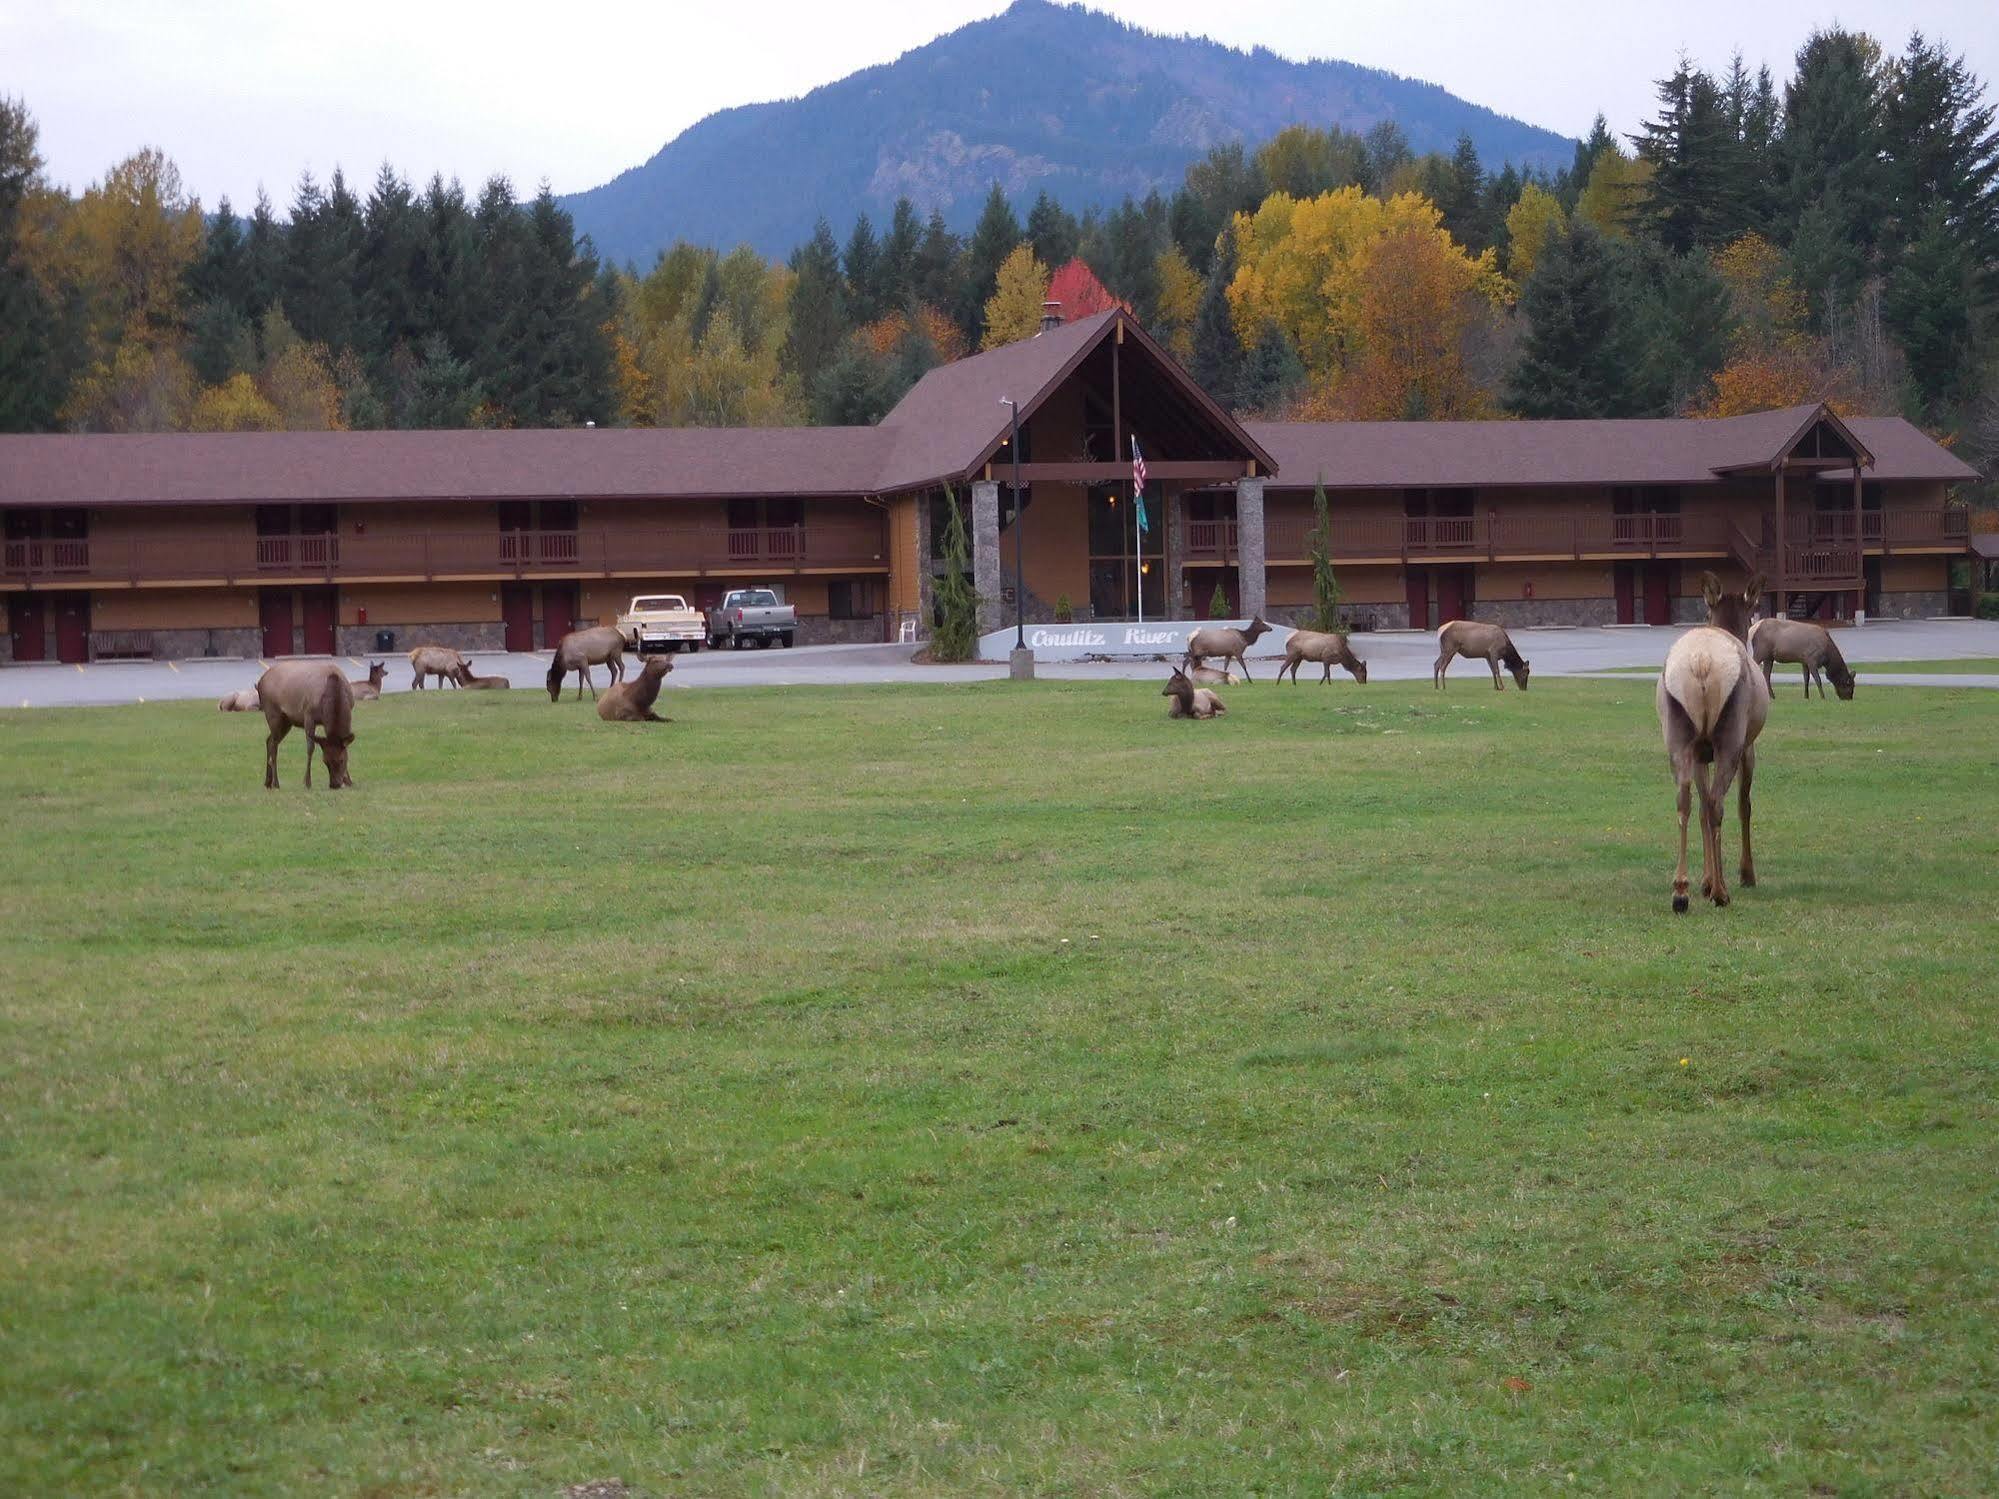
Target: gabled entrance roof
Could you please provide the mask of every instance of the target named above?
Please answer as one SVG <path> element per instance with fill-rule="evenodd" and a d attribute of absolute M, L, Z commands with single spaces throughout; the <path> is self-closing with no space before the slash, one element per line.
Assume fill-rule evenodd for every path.
<path fill-rule="evenodd" d="M 1122 309 L 1112 309 L 929 371 L 883 420 L 878 429 L 896 436 L 877 490 L 884 493 L 969 477 L 991 459 L 1007 436 L 1011 417 L 1004 399 L 1018 401 L 1023 423 L 1107 341 L 1121 339 L 1121 353 L 1132 362 L 1132 388 L 1155 409 L 1169 409 L 1177 425 L 1198 430 L 1204 441 L 1267 474 L 1274 466 L 1267 451 L 1213 399 Z"/>

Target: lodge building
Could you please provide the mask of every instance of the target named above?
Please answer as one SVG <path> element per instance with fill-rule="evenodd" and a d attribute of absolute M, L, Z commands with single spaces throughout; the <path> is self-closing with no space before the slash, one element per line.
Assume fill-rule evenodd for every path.
<path fill-rule="evenodd" d="M 1112 310 L 931 371 L 876 427 L 0 436 L 0 580 L 10 661 L 369 652 L 433 640 L 470 649 L 541 649 L 580 621 L 608 621 L 638 592 L 677 591 L 705 607 L 731 586 L 772 585 L 799 608 L 802 640 L 893 640 L 926 614 L 940 568 L 947 495 L 966 507 L 973 574 L 991 628 L 1012 620 L 1016 539 L 1030 620 L 1146 618 L 1206 617 L 1218 587 L 1235 615 L 1294 620 L 1310 602 L 1314 485 L 1329 495 L 1331 556 L 1348 606 L 1360 625 L 1428 628 L 1454 616 L 1526 623 L 1668 623 L 1698 616 L 1698 572 L 1766 573 L 1774 602 L 1827 616 L 1943 614 L 1950 561 L 1970 554 L 1967 518 L 1950 489 L 1978 475 L 1902 419 L 1841 419 L 1822 406 L 1711 420 L 1420 423 L 1238 423 L 1127 315 Z M 1147 457 L 1149 527 L 1136 535 L 1130 486 L 1132 438 Z M 1020 453 L 1011 452 L 1011 402 L 1019 403 Z"/>

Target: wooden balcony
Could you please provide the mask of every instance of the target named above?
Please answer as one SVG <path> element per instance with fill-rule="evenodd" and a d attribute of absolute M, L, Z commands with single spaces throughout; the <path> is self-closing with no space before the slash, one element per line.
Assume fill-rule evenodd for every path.
<path fill-rule="evenodd" d="M 767 575 L 808 572 L 881 572 L 888 566 L 885 526 L 863 523 L 767 528 L 658 527 L 615 531 L 498 531 L 204 538 L 167 534 L 51 541 L 10 539 L 0 549 L 0 583 L 56 588 L 292 582 L 422 581 L 464 579 L 582 578 L 719 576 L 754 584 Z"/>

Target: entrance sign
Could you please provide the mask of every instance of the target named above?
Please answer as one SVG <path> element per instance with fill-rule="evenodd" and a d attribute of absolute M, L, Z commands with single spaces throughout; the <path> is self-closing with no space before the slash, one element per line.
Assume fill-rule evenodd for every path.
<path fill-rule="evenodd" d="M 1131 621 L 1030 625 L 1025 628 L 1026 644 L 1042 662 L 1077 661 L 1095 658 L 1142 659 L 1160 656 L 1177 662 L 1185 652 L 1187 641 L 1196 630 L 1215 626 L 1246 625 L 1244 620 Z M 979 655 L 983 660 L 1003 659 L 1012 648 L 1014 632 L 1008 628 L 981 637 Z M 1279 625 L 1258 640 L 1249 653 L 1258 657 L 1282 656 L 1291 629 Z"/>

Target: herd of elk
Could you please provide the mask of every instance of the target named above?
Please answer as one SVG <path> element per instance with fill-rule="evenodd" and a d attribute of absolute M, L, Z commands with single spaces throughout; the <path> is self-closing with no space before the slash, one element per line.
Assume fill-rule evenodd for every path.
<path fill-rule="evenodd" d="M 1749 643 L 1754 661 L 1762 671 L 1766 686 L 1773 686 L 1773 664 L 1778 661 L 1801 665 L 1805 695 L 1809 699 L 1813 682 L 1818 685 L 1820 699 L 1825 698 L 1823 674 L 1831 677 L 1840 700 L 1852 699 L 1856 679 L 1828 630 L 1812 622 L 1775 617 L 1758 620 L 1750 632 Z"/>

